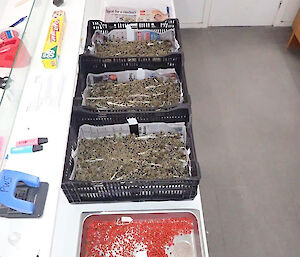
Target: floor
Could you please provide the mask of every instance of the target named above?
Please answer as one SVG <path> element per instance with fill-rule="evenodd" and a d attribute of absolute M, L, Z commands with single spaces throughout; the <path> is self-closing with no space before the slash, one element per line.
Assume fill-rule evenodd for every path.
<path fill-rule="evenodd" d="M 185 57 L 185 64 L 190 94 L 192 98 L 193 114 L 193 124 L 198 157 L 202 170 L 201 189 L 202 193 L 210 257 L 300 257 L 300 51 L 288 51 L 285 47 L 291 32 L 290 28 L 244 28 L 211 28 L 207 30 L 184 30 L 182 34 Z"/>

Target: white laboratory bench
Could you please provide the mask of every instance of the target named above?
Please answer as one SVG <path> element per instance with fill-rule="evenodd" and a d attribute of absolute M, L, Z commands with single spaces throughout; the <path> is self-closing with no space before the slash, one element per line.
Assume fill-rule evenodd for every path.
<path fill-rule="evenodd" d="M 77 256 L 77 247 L 79 235 L 79 222 L 81 213 L 95 211 L 100 212 L 137 210 L 195 209 L 200 212 L 199 220 L 202 257 L 208 257 L 205 229 L 201 202 L 200 191 L 194 200 L 183 201 L 145 202 L 123 202 L 73 205 L 69 204 L 61 189 L 61 185 L 73 98 L 77 79 L 78 55 L 82 48 L 83 37 L 82 33 L 86 28 L 84 15 L 85 1 L 81 0 L 65 0 L 65 4 L 59 8 L 66 12 L 66 26 L 62 51 L 59 63 L 59 68 L 55 70 L 45 70 L 40 58 L 53 11 L 57 9 L 50 0 L 44 20 L 40 25 L 39 38 L 35 52 L 32 58 L 30 67 L 15 123 L 9 143 L 8 149 L 14 145 L 16 141 L 29 138 L 42 137 L 48 137 L 49 143 L 44 146 L 44 150 L 33 154 L 10 156 L 3 168 L 25 172 L 40 177 L 40 181 L 49 182 L 49 189 L 43 216 L 37 219 L 12 219 L 0 218 L 0 257 L 61 257 L 65 256 L 72 257 Z M 47 88 L 54 87 L 59 98 L 49 102 L 49 107 L 37 102 L 39 87 Z"/>

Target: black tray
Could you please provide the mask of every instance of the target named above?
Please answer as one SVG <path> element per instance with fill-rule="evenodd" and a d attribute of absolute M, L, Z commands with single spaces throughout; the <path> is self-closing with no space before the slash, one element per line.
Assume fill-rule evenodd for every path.
<path fill-rule="evenodd" d="M 87 115 L 85 111 L 74 109 L 72 115 L 67 148 L 62 183 L 62 188 L 69 202 L 78 204 L 81 203 L 106 202 L 119 201 L 157 201 L 176 200 L 193 199 L 197 194 L 197 190 L 200 179 L 200 168 L 197 161 L 191 124 L 188 123 L 189 117 L 179 114 L 174 121 L 174 114 L 168 113 L 156 116 L 144 116 L 136 117 L 139 122 L 147 123 L 158 122 L 186 122 L 187 134 L 186 142 L 187 146 L 191 151 L 190 157 L 192 169 L 192 177 L 185 179 L 151 180 L 135 180 L 113 181 L 96 181 L 92 182 L 71 180 L 70 179 L 74 164 L 72 153 L 77 147 L 78 132 L 81 125 L 86 124 L 97 126 L 101 126 L 111 124 L 122 124 L 127 122 L 126 118 L 130 115 L 119 114 L 124 118 L 120 117 L 118 122 L 108 119 L 108 121 L 100 115 L 96 113 L 90 113 Z"/>
<path fill-rule="evenodd" d="M 98 68 L 104 68 L 108 71 L 117 71 L 121 69 L 135 69 L 139 67 L 147 69 L 170 68 L 172 64 L 179 63 L 183 66 L 183 54 L 180 47 L 178 52 L 163 56 L 155 56 L 139 57 L 135 56 L 129 57 L 108 57 L 100 58 L 90 53 L 89 49 L 92 45 L 91 41 L 95 31 L 98 30 L 102 31 L 103 33 L 107 33 L 115 29 L 126 29 L 126 25 L 129 24 L 134 28 L 151 30 L 159 32 L 163 32 L 171 29 L 175 29 L 175 37 L 181 47 L 182 44 L 178 19 L 169 19 L 162 22 L 116 22 L 108 23 L 97 20 L 88 20 L 87 34 L 84 53 L 80 57 L 80 62 L 81 66 L 80 73 L 86 74 L 87 73 L 98 73 L 102 71 Z"/>
<path fill-rule="evenodd" d="M 175 37 L 180 47 L 182 46 L 179 21 L 178 19 L 168 19 L 161 22 L 104 22 L 100 20 L 90 20 L 88 21 L 86 41 L 85 44 L 85 53 L 89 53 L 88 47 L 92 45 L 92 38 L 96 30 L 103 32 L 101 33 L 105 34 L 110 32 L 110 31 L 118 29 L 119 30 L 126 29 L 126 26 L 129 25 L 134 29 L 142 29 L 151 30 L 157 32 L 162 33 L 171 29 L 175 29 Z M 180 54 L 180 48 L 178 52 Z M 119 58 L 122 59 L 122 57 Z M 105 59 L 107 58 L 102 58 Z"/>
<path fill-rule="evenodd" d="M 175 59 L 170 58 L 168 62 L 163 62 L 151 63 L 148 65 L 141 63 L 135 62 L 131 62 L 125 59 L 122 64 L 117 64 L 113 67 L 108 67 L 103 63 L 101 59 L 93 59 L 93 62 L 89 62 L 85 57 L 84 59 L 82 55 L 79 58 L 79 72 L 76 89 L 74 101 L 74 106 L 82 106 L 82 94 L 87 85 L 86 84 L 87 75 L 90 73 L 94 74 L 98 74 L 108 72 L 120 71 L 129 70 L 136 70 L 137 68 L 141 68 L 151 70 L 155 70 L 163 68 L 175 68 L 175 69 L 182 84 L 183 98 L 183 102 L 176 105 L 163 107 L 154 107 L 142 108 L 136 107 L 128 108 L 108 109 L 106 110 L 85 106 L 82 108 L 93 111 L 98 111 L 101 113 L 112 113 L 131 111 L 137 112 L 152 111 L 171 110 L 175 107 L 187 109 L 191 112 L 191 105 L 190 94 L 189 96 L 187 85 L 184 67 L 183 67 L 180 59 L 174 58 Z"/>

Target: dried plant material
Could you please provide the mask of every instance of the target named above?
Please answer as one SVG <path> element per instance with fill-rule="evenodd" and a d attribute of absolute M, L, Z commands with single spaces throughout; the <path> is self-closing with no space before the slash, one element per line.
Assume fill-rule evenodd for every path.
<path fill-rule="evenodd" d="M 164 56 L 170 54 L 172 51 L 172 42 L 169 40 L 160 41 L 162 40 L 140 41 L 123 41 L 118 40 L 114 41 L 106 41 L 104 44 L 96 43 L 96 55 L 101 58 L 108 57 L 121 57 L 142 56 Z"/>
<path fill-rule="evenodd" d="M 175 79 L 169 78 L 165 80 L 161 78 L 155 77 L 141 80 L 137 80 L 120 83 L 121 82 L 108 82 L 104 81 L 88 86 L 88 91 L 85 105 L 97 108 L 109 108 L 111 109 L 137 107 L 163 107 L 176 105 L 180 102 L 181 96 L 181 90 L 179 82 Z"/>
<path fill-rule="evenodd" d="M 79 145 L 75 179 L 82 181 L 111 180 L 157 179 L 186 178 L 190 176 L 189 173 L 188 163 L 185 146 L 182 140 L 182 135 L 178 133 L 164 133 L 160 133 L 147 135 L 138 137 L 134 134 L 121 137 L 116 136 L 93 139 L 82 139 Z"/>

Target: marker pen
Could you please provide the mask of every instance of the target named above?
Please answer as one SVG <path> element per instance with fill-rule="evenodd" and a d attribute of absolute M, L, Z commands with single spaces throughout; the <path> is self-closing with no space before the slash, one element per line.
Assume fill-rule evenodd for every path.
<path fill-rule="evenodd" d="M 168 18 L 170 18 L 170 9 L 168 5 L 166 8 L 167 10 Z"/>
<path fill-rule="evenodd" d="M 43 150 L 43 146 L 41 145 L 30 145 L 30 146 L 14 147 L 13 146 L 10 150 L 11 154 L 15 154 L 30 153 L 39 151 Z"/>
<path fill-rule="evenodd" d="M 0 136 L 0 159 L 2 155 L 2 150 L 4 150 L 4 137 L 2 136 Z"/>
<path fill-rule="evenodd" d="M 48 143 L 48 138 L 34 138 L 36 139 L 32 139 L 24 140 L 16 142 L 16 145 L 17 147 L 24 146 L 41 145 L 40 144 Z"/>
<path fill-rule="evenodd" d="M 21 18 L 10 26 L 10 27 L 14 27 L 21 23 L 22 22 L 28 17 L 26 16 L 25 16 Z"/>

